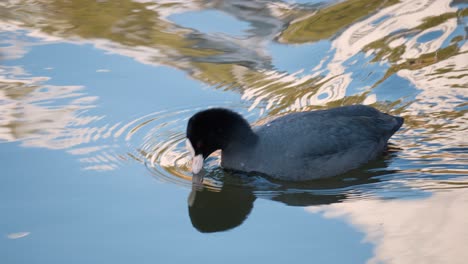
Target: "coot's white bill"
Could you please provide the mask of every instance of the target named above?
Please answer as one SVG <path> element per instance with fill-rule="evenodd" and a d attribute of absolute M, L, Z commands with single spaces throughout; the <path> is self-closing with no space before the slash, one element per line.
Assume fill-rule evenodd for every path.
<path fill-rule="evenodd" d="M 192 171 L 194 174 L 198 174 L 201 170 L 203 168 L 203 164 L 204 160 L 202 154 L 196 155 L 195 157 L 195 151 L 189 139 L 186 139 L 186 146 L 192 158 Z"/>
<path fill-rule="evenodd" d="M 202 154 L 198 154 L 200 155 L 196 155 L 192 160 L 192 171 L 194 174 L 198 174 L 201 170 L 203 168 L 203 164 L 204 160 Z"/>

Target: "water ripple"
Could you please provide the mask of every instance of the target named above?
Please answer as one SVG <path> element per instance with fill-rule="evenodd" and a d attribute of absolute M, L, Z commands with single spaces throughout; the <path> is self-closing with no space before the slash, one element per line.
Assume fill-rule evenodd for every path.
<path fill-rule="evenodd" d="M 196 112 L 206 108 L 207 107 L 191 107 L 179 109 L 160 111 L 143 116 L 120 126 L 112 136 L 116 139 L 123 139 L 125 143 L 125 156 L 132 160 L 136 161 L 145 165 L 149 172 L 157 179 L 162 181 L 169 182 L 188 187 L 192 186 L 191 160 L 188 152 L 185 147 L 185 127 L 188 119 Z M 218 167 L 219 157 L 213 156 L 206 161 L 206 171 L 214 171 Z M 216 177 L 208 176 L 203 183 L 210 188 L 218 188 L 222 185 Z M 224 103 L 224 107 L 235 108 L 242 110 L 240 106 Z M 250 113 L 251 117 L 255 113 Z"/>

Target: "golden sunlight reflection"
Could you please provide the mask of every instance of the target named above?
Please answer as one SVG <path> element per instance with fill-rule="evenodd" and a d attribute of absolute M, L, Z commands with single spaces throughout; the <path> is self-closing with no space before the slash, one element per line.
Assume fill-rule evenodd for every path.
<path fill-rule="evenodd" d="M 173 2 L 167 6 L 165 2 L 141 1 L 132 3 L 134 10 L 139 10 L 140 17 L 135 17 L 131 12 L 108 30 L 114 32 L 122 27 L 121 33 L 106 39 L 108 32 L 90 31 L 82 32 L 88 25 L 81 25 L 81 29 L 65 31 L 60 27 L 74 28 L 73 21 L 67 21 L 67 17 L 60 17 L 62 24 L 51 24 L 49 28 L 42 30 L 27 20 L 14 24 L 30 28 L 43 38 L 72 37 L 79 37 L 78 42 L 91 42 L 98 48 L 133 58 L 143 63 L 168 65 L 183 70 L 196 79 L 209 84 L 232 89 L 239 89 L 244 99 L 252 101 L 252 108 L 265 106 L 263 112 L 298 111 L 308 107 L 314 107 L 333 104 L 363 103 L 367 96 L 347 98 L 347 89 L 354 80 L 351 73 L 354 66 L 345 63 L 359 53 L 365 51 L 367 56 L 373 54 L 382 60 L 378 64 L 387 63 L 394 52 L 400 52 L 405 45 L 403 52 L 396 63 L 400 64 L 411 58 L 418 58 L 422 55 L 437 51 L 457 26 L 456 16 L 457 8 L 451 7 L 449 0 L 435 1 L 431 0 L 405 1 L 390 1 L 386 4 L 378 6 L 370 16 L 349 26 L 332 40 L 330 50 L 325 51 L 321 63 L 312 69 L 303 69 L 298 72 L 286 73 L 271 69 L 270 55 L 265 52 L 269 40 L 282 32 L 283 26 L 294 28 L 298 23 L 287 24 L 296 18 L 305 23 L 316 16 L 324 16 L 315 9 L 283 3 L 273 4 L 254 1 L 250 3 L 239 1 L 210 3 L 206 2 Z M 207 9 L 214 8 L 228 13 L 242 21 L 247 21 L 254 27 L 251 31 L 256 33 L 242 39 L 214 36 L 178 26 L 167 18 L 171 15 Z M 156 33 L 148 32 L 146 40 L 140 36 L 127 35 L 131 23 L 151 24 L 156 27 Z M 23 12 L 32 12 L 46 24 L 49 18 L 43 16 L 34 9 L 60 8 L 64 4 L 49 0 L 53 5 L 40 5 L 29 8 L 27 0 L 22 8 Z M 418 41 L 419 37 L 431 32 L 442 31 L 442 34 L 433 40 L 422 42 Z M 377 83 L 360 88 L 363 93 L 367 92 L 384 79 L 380 79 Z M 442 16 L 442 21 L 430 23 L 428 18 Z M 114 6 L 102 3 L 99 8 L 113 10 Z M 149 14 L 155 15 L 156 22 L 147 18 Z M 8 28 L 9 21 L 4 19 L 3 28 Z M 337 4 L 334 8 L 341 12 L 342 5 Z M 389 68 L 387 75 L 398 71 Z M 288 42 L 287 37 L 281 36 L 282 41 Z M 372 74 L 373 68 L 364 69 Z M 150 36 L 157 33 L 165 37 Z M 252 10 L 256 10 L 255 16 L 251 16 Z M 193 41 L 200 44 L 194 46 Z M 263 24 L 255 23 L 261 20 Z"/>

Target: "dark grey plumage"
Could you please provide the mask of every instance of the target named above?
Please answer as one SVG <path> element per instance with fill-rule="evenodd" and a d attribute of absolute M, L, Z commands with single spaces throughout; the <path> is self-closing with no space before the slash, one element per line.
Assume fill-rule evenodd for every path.
<path fill-rule="evenodd" d="M 231 116 L 221 122 L 223 128 L 217 127 L 217 120 L 209 120 L 208 124 L 212 124 L 220 134 L 207 130 L 206 125 L 195 134 L 207 133 L 211 136 L 200 141 L 196 138 L 188 136 L 193 145 L 210 145 L 209 140 L 222 138 L 221 143 L 210 146 L 210 149 L 222 149 L 222 160 L 221 164 L 224 168 L 248 172 L 261 172 L 279 180 L 298 181 L 328 177 L 340 174 L 355 168 L 377 157 L 386 147 L 388 139 L 403 125 L 403 118 L 382 113 L 372 107 L 360 105 L 355 105 L 317 111 L 292 113 L 273 120 L 264 125 L 252 128 L 229 127 Z M 224 109 L 210 109 L 200 112 L 210 116 L 209 112 L 229 111 Z M 192 119 L 191 127 L 196 129 L 198 123 Z M 187 135 L 194 134 L 187 130 Z M 242 116 L 234 116 L 243 120 Z"/>

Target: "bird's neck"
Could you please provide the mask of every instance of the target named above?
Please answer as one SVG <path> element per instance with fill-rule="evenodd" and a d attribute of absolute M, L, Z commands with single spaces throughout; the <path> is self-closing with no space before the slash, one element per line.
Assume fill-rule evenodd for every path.
<path fill-rule="evenodd" d="M 236 115 L 231 117 L 231 120 L 226 120 L 226 125 L 222 128 L 226 133 L 224 143 L 221 149 L 226 149 L 224 148 L 235 146 L 240 146 L 238 147 L 253 145 L 257 142 L 258 138 L 256 134 L 252 129 L 249 124 L 245 119 L 240 116 Z"/>

